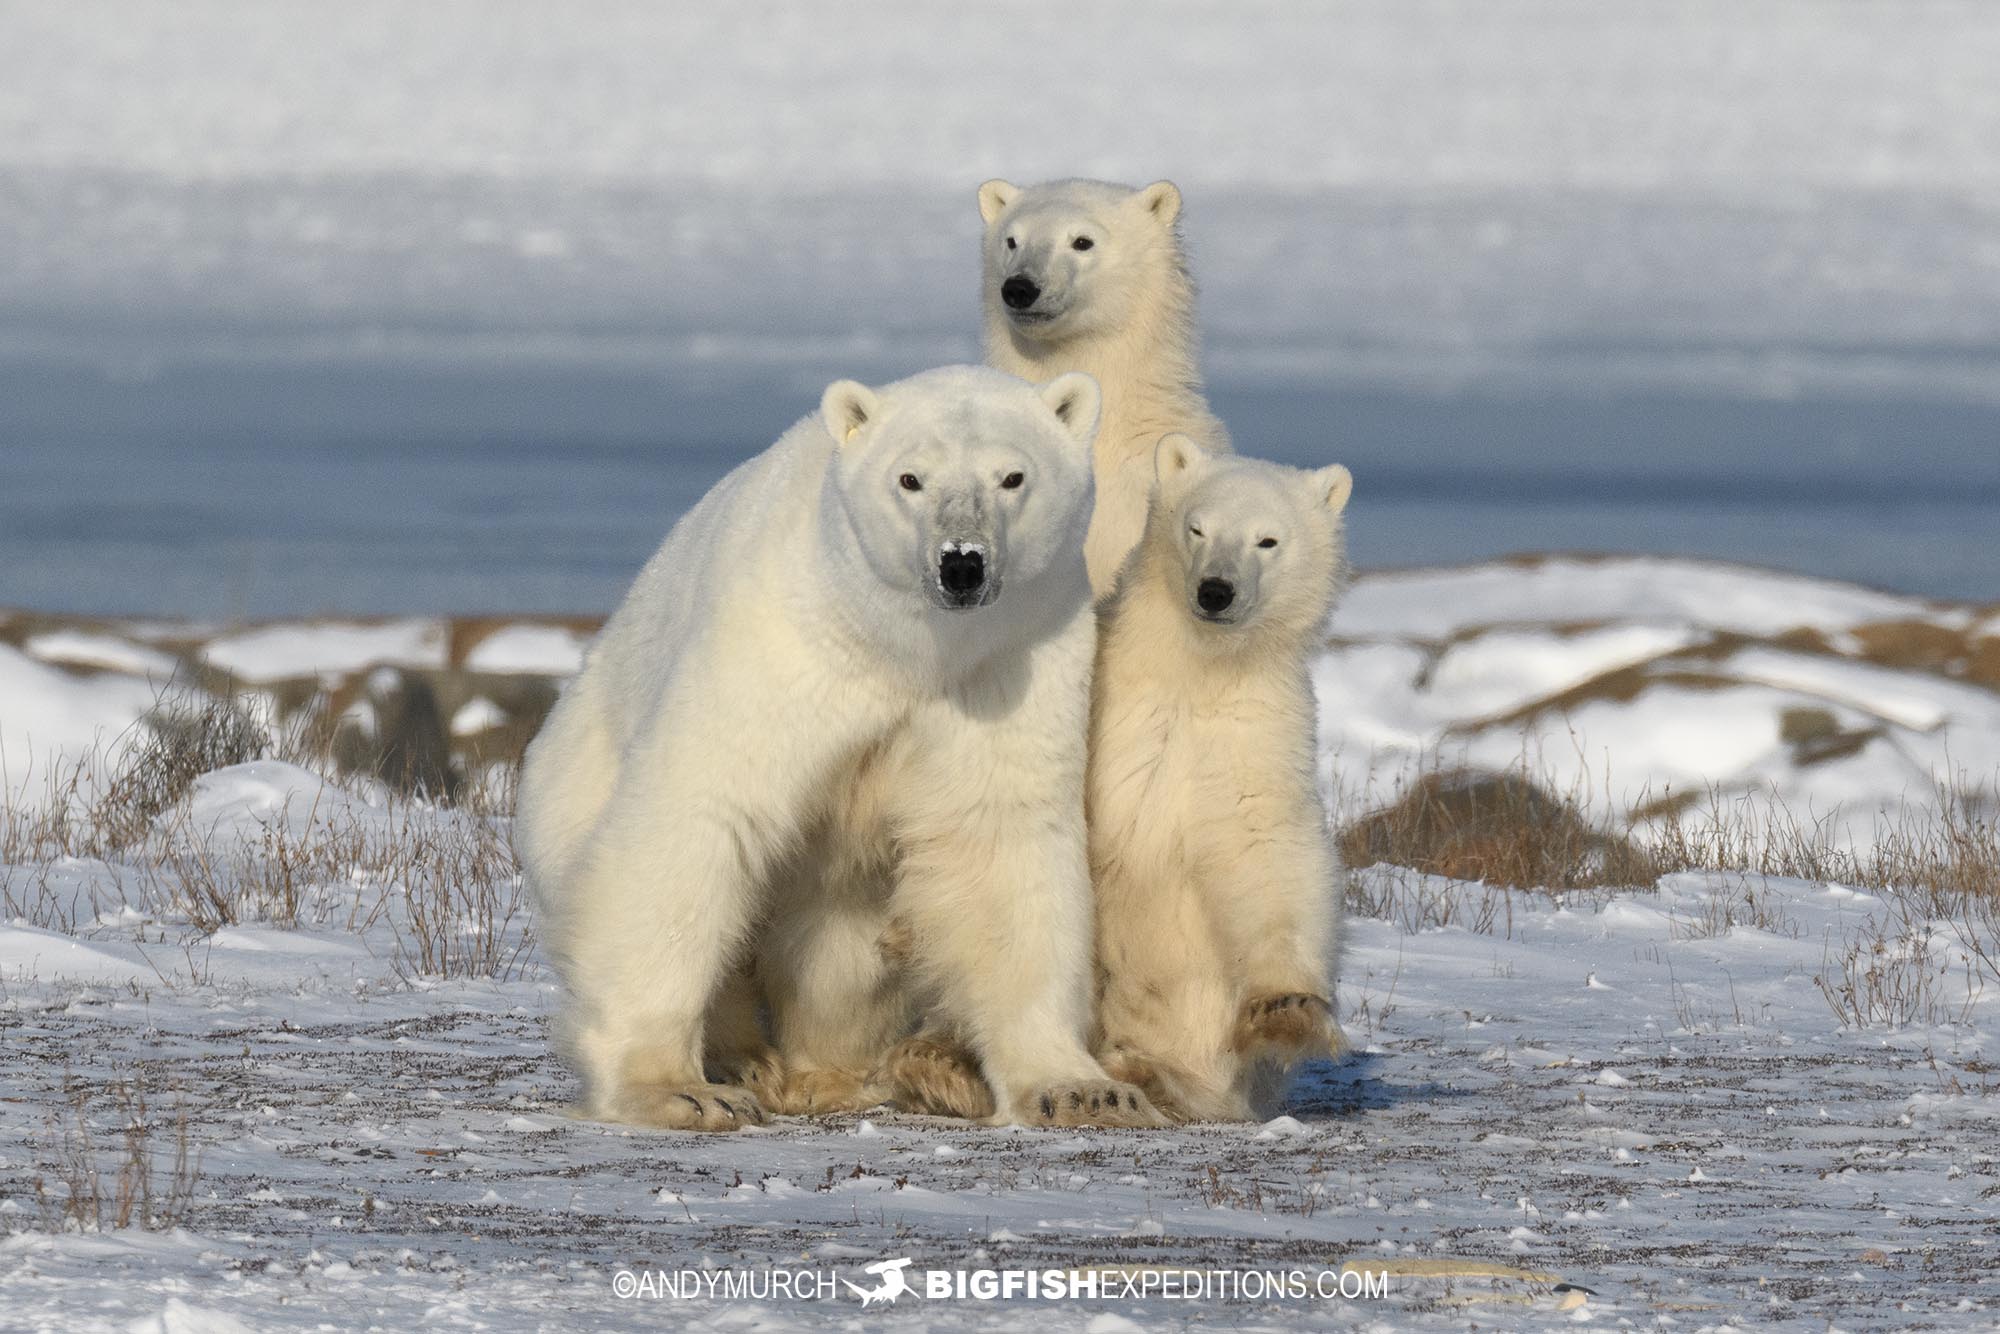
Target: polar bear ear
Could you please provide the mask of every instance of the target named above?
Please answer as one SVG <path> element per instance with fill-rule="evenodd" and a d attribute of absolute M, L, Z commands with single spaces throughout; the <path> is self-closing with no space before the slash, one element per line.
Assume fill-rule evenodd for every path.
<path fill-rule="evenodd" d="M 852 380 L 839 380 L 828 386 L 823 395 L 820 410 L 825 429 L 837 443 L 844 444 L 852 439 L 864 428 L 878 419 L 881 409 L 880 400 L 870 388 Z"/>
<path fill-rule="evenodd" d="M 1353 488 L 1353 480 L 1350 470 L 1344 466 L 1336 464 L 1309 474 L 1313 491 L 1336 514 L 1342 512 L 1350 499 Z"/>
<path fill-rule="evenodd" d="M 1210 455 L 1191 437 L 1182 433 L 1171 433 L 1162 437 L 1156 445 L 1154 456 L 1156 476 L 1164 487 L 1172 487 L 1184 481 L 1208 462 Z"/>
<path fill-rule="evenodd" d="M 1102 398 L 1099 383 L 1090 375 L 1083 372 L 1068 372 L 1038 386 L 1039 395 L 1079 444 L 1088 445 L 1094 441 L 1099 424 Z"/>
<path fill-rule="evenodd" d="M 1161 180 L 1145 187 L 1138 194 L 1144 209 L 1164 226 L 1171 226 L 1179 215 L 1182 205 L 1182 196 L 1176 185 L 1169 180 Z"/>
<path fill-rule="evenodd" d="M 978 189 L 978 203 L 983 222 L 990 226 L 1019 195 L 1019 187 L 1003 179 L 996 178 L 984 182 Z"/>

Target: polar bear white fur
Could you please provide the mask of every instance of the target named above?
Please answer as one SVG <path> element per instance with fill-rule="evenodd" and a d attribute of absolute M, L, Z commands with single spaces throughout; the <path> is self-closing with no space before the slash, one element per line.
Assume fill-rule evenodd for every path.
<path fill-rule="evenodd" d="M 1157 478 L 1145 532 L 1101 612 L 1087 800 L 1097 911 L 1099 976 L 1098 1053 L 1111 1073 L 1145 1088 L 1165 1114 L 1194 1120 L 1237 1120 L 1269 1114 L 1297 1060 L 1345 1047 L 1330 1004 L 1341 914 L 1337 859 L 1316 779 L 1315 701 L 1307 666 L 1344 576 L 1342 512 L 1353 483 L 1343 466 L 1309 472 L 1205 452 L 1187 436 L 1172 435 L 1158 444 Z"/>
<path fill-rule="evenodd" d="M 606 627 L 525 758 L 516 841 L 569 990 L 565 1035 L 584 1082 L 583 1112 L 604 1119 L 675 1128 L 730 1129 L 765 1116 L 741 1075 L 762 1060 L 751 972 L 793 982 L 774 1002 L 781 1039 L 788 1014 L 803 1046 L 834 1032 L 897 1023 L 904 1002 L 884 983 L 878 932 L 891 916 L 909 924 L 926 993 L 979 1056 L 1003 1118 L 1144 1123 L 1155 1116 L 1134 1090 L 1110 1083 L 1087 1049 L 1091 915 L 1081 797 L 1094 624 L 1080 549 L 1091 495 L 1087 457 L 1101 398 L 1089 376 L 1064 374 L 1037 388 L 987 368 L 932 370 L 876 391 L 847 380 L 826 389 L 820 410 L 725 478 L 675 526 Z M 879 853 L 885 821 L 894 831 L 893 877 Z M 884 902 L 851 902 L 871 882 Z"/>
<path fill-rule="evenodd" d="M 1096 507 L 1085 547 L 1091 583 L 1100 596 L 1108 592 L 1123 560 L 1140 537 L 1153 478 L 1152 449 L 1165 433 L 1189 434 L 1209 453 L 1227 452 L 1230 438 L 1203 398 L 1194 315 L 1194 295 L 1177 226 L 1182 200 L 1176 185 L 1163 180 L 1137 190 L 1089 180 L 1064 180 L 1026 187 L 990 179 L 977 192 L 985 227 L 983 297 L 987 361 L 993 366 L 1037 382 L 1066 371 L 1086 371 L 1103 389 L 1103 418 L 1095 444 Z"/>

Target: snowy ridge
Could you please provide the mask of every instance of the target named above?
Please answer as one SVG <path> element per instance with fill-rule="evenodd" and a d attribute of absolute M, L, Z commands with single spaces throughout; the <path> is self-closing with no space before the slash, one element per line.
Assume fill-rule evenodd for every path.
<path fill-rule="evenodd" d="M 1929 600 L 1754 568 L 1676 559 L 1554 556 L 1449 568 L 1371 572 L 1358 578 L 1329 623 L 1329 648 L 1314 670 L 1321 703 L 1323 779 L 1341 819 L 1385 803 L 1421 768 L 1438 763 L 1496 770 L 1522 769 L 1560 792 L 1580 792 L 1613 824 L 1711 795 L 1772 794 L 1800 813 L 1840 814 L 1850 842 L 1866 843 L 1876 821 L 1931 805 L 1939 778 L 1981 793 L 2000 779 L 2000 613 L 1990 606 Z M 372 725 L 369 674 L 387 665 L 431 681 L 453 746 L 465 764 L 504 762 L 532 732 L 557 683 L 579 667 L 592 629 L 589 620 L 418 617 L 269 623 L 235 629 L 20 615 L 0 621 L 0 671 L 19 684 L 0 695 L 0 739 L 18 776 L 24 759 L 123 735 L 167 681 L 272 692 L 274 708 L 324 707 Z"/>

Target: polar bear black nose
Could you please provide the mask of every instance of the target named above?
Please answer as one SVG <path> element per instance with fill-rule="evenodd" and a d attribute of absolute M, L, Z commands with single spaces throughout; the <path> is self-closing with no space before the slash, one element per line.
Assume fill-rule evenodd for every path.
<path fill-rule="evenodd" d="M 1234 597 L 1234 587 L 1229 581 L 1219 578 L 1204 578 L 1199 584 L 1197 590 L 1197 603 L 1204 612 L 1219 613 L 1230 606 Z"/>
<path fill-rule="evenodd" d="M 977 551 L 948 551 L 940 553 L 939 572 L 940 584 L 947 593 L 963 597 L 977 592 L 985 582 L 985 576 L 983 555 Z"/>
<path fill-rule="evenodd" d="M 1033 305 L 1040 295 L 1040 289 L 1034 281 L 1024 276 L 1017 275 L 1007 279 L 1002 285 L 1001 294 L 1004 304 L 1013 309 L 1025 309 Z"/>

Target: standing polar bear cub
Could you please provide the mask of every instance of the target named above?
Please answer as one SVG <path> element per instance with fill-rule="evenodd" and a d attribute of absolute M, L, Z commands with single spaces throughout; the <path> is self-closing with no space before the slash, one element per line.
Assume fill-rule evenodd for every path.
<path fill-rule="evenodd" d="M 1026 187 L 992 179 L 979 188 L 978 203 L 985 226 L 983 299 L 988 363 L 1036 382 L 1066 371 L 1087 371 L 1101 384 L 1104 413 L 1094 447 L 1096 503 L 1085 548 L 1091 583 L 1099 597 L 1108 592 L 1126 555 L 1140 538 L 1152 483 L 1154 445 L 1167 432 L 1187 433 L 1209 452 L 1228 452 L 1230 439 L 1202 396 L 1194 318 L 1194 295 L 1177 228 L 1182 199 L 1174 184 L 1164 180 L 1137 190 L 1090 180 L 1064 180 Z"/>
<path fill-rule="evenodd" d="M 1329 1004 L 1340 917 L 1336 858 L 1316 780 L 1316 718 L 1308 664 L 1345 572 L 1340 516 L 1353 486 L 1344 466 L 1306 472 L 1242 458 L 1211 456 L 1186 436 L 1169 435 L 1158 445 L 1156 486 L 1144 535 L 1102 609 L 1088 785 L 1091 857 L 1096 884 L 1100 989 L 1098 1050 L 1109 1071 L 1144 1088 L 1163 1112 L 1188 1120 L 1239 1120 L 1270 1113 L 1298 1059 L 1337 1054 L 1345 1045 Z"/>
<path fill-rule="evenodd" d="M 897 844 L 879 913 L 909 923 L 936 1011 L 975 1048 L 1004 1119 L 1140 1124 L 1156 1119 L 1136 1090 L 1110 1082 L 1088 1051 L 1091 901 L 1081 803 L 1094 624 L 1080 547 L 1092 494 L 1087 452 L 1100 408 L 1095 382 L 1070 374 L 1036 387 L 986 368 L 932 370 L 876 391 L 846 380 L 828 387 L 820 410 L 723 480 L 676 525 L 610 621 L 527 755 L 520 790 L 516 839 L 570 992 L 565 1029 L 585 1084 L 584 1111 L 599 1118 L 663 1127 L 729 1129 L 765 1116 L 745 1080 L 762 1059 L 740 985 L 744 967 L 813 978 L 812 1003 L 832 1015 L 870 1008 L 881 979 L 872 935 L 835 958 L 811 923 L 822 897 L 821 865 L 844 862 L 842 810 L 859 769 Z M 772 959 L 759 925 L 776 916 L 791 923 L 779 946 L 806 957 Z"/>

